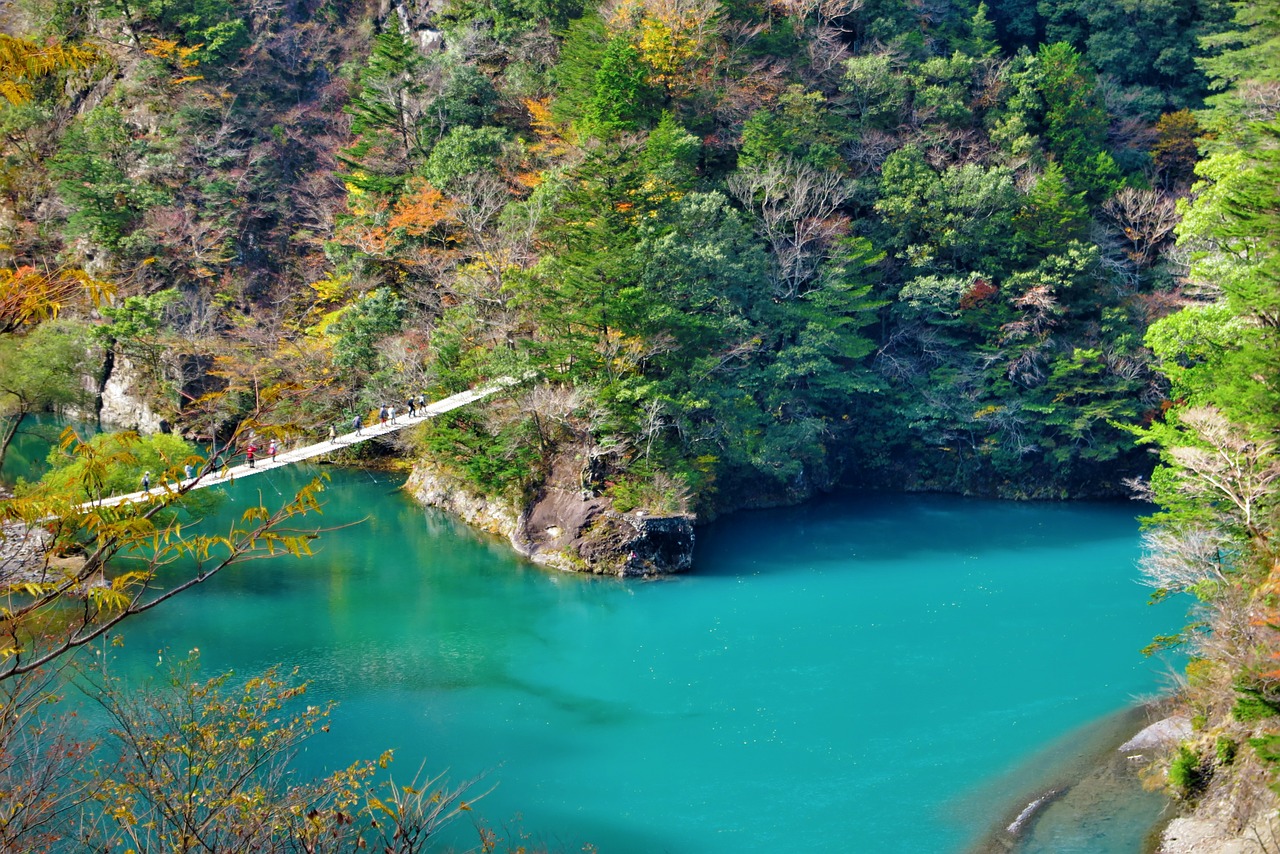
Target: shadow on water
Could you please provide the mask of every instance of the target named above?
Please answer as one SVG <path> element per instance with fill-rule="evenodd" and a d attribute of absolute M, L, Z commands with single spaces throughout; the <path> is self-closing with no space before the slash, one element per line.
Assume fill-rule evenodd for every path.
<path fill-rule="evenodd" d="M 1148 505 L 1126 501 L 1057 503 L 1051 502 L 1018 502 L 947 495 L 837 492 L 800 506 L 740 512 L 699 529 L 695 562 L 698 575 L 739 575 L 744 561 L 754 572 L 784 570 L 798 565 L 856 560 L 909 562 L 940 550 L 977 554 L 1000 551 L 1057 550 L 1091 542 L 1133 538 L 1133 519 L 1148 510 Z M 785 542 L 776 540 L 778 530 L 789 531 Z M 1132 511 L 1132 516 L 1116 513 L 1117 506 Z"/>
<path fill-rule="evenodd" d="M 559 719 L 572 721 L 583 726 L 599 726 L 604 727 L 635 722 L 648 716 L 632 704 L 609 701 L 577 692 L 571 692 L 545 684 L 541 684 L 505 673 L 501 677 L 493 679 L 489 686 L 514 691 L 538 699 L 554 709 Z"/>

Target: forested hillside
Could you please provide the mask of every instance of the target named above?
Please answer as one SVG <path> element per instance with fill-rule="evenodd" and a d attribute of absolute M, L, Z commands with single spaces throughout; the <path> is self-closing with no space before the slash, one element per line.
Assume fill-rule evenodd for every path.
<path fill-rule="evenodd" d="M 1191 653 L 1183 698 L 1193 732 L 1172 757 L 1166 780 L 1192 814 L 1168 829 L 1165 850 L 1179 852 L 1236 839 L 1244 847 L 1272 850 L 1280 840 L 1275 797 L 1280 759 L 1280 639 L 1276 609 L 1280 578 L 1275 541 L 1278 514 L 1280 390 L 1280 120 L 1280 8 L 1272 2 L 1240 5 L 1230 28 L 1203 41 L 1213 52 L 1200 63 L 1212 80 L 1206 109 L 1198 114 L 1204 130 L 1196 183 L 1179 207 L 1178 246 L 1189 264 L 1184 293 L 1192 297 L 1182 309 L 1155 322 L 1145 339 L 1170 386 L 1167 412 L 1142 433 L 1143 441 L 1161 450 L 1161 462 L 1144 491 L 1162 507 L 1149 521 L 1143 566 L 1159 598 L 1172 593 L 1191 593 L 1193 620 L 1179 636 L 1159 640 L 1181 645 Z"/>
<path fill-rule="evenodd" d="M 1135 484 L 1160 502 L 1146 565 L 1158 590 L 1194 592 L 1205 619 L 1189 628 L 1194 735 L 1170 780 L 1188 798 L 1245 803 L 1227 823 L 1242 828 L 1269 798 L 1280 697 L 1274 610 L 1280 296 L 1276 262 L 1280 85 L 1276 2 L 1159 0 L 1125 3 L 935 0 L 608 0 L 464 0 L 357 3 L 340 0 L 14 0 L 0 30 L 0 457 L 23 413 L 56 407 L 92 407 L 102 379 L 128 368 L 136 390 L 179 433 L 226 436 L 243 423 L 278 436 L 323 436 L 329 425 L 424 391 L 431 396 L 502 375 L 531 378 L 509 401 L 437 420 L 404 451 L 468 489 L 524 509 L 555 485 L 617 509 L 706 518 L 738 507 L 796 501 L 841 482 L 1022 497 L 1122 494 Z"/>
<path fill-rule="evenodd" d="M 1207 79 L 1197 62 L 1232 16 L 1227 4 L 1147 3 L 1125 15 L 1088 4 L 613 2 L 595 9 L 569 2 L 358 5 L 217 0 L 29 0 L 9 11 L 10 44 L 82 46 L 93 58 L 11 78 L 19 88 L 4 109 L 3 253 L 11 288 L 54 287 L 71 275 L 92 277 L 113 295 L 94 338 L 145 376 L 155 408 L 180 429 L 206 433 L 252 414 L 303 431 L 418 391 L 455 390 L 487 377 L 534 370 L 540 381 L 506 409 L 460 415 L 423 435 L 419 450 L 488 495 L 532 496 L 562 459 L 586 490 L 627 506 L 710 515 L 737 506 L 797 500 L 842 479 L 1023 497 L 1110 493 L 1151 465 L 1126 428 L 1158 419 L 1169 394 L 1141 340 L 1148 324 L 1186 302 L 1187 251 L 1174 249 L 1175 204 L 1191 183 Z M 195 405 L 210 368 L 230 393 L 212 407 Z"/>

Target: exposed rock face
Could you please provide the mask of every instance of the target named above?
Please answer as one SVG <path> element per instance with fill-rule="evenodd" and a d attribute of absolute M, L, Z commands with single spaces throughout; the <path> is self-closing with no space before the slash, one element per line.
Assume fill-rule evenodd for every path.
<path fill-rule="evenodd" d="M 29 580 L 40 580 L 47 567 L 46 557 L 51 537 L 45 530 L 18 523 L 0 525 L 0 587 Z"/>
<path fill-rule="evenodd" d="M 1247 854 L 1251 852 L 1276 851 L 1280 846 L 1280 823 L 1276 819 L 1275 795 L 1271 788 L 1272 770 L 1253 757 L 1238 757 L 1228 772 L 1214 773 L 1205 791 L 1164 829 L 1157 851 L 1161 854 Z M 1246 744 L 1241 744 L 1240 751 L 1252 750 Z"/>
<path fill-rule="evenodd" d="M 142 393 L 138 369 L 124 356 L 116 356 L 102 388 L 99 418 L 103 423 L 126 429 L 132 429 L 147 434 L 170 431 L 169 423 L 155 411 Z"/>
<path fill-rule="evenodd" d="M 515 543 L 515 535 L 519 527 L 519 514 L 512 508 L 499 501 L 472 493 L 460 487 L 455 480 L 437 469 L 421 464 L 415 467 L 404 488 L 423 504 L 444 510 L 457 516 L 474 527 L 509 538 Z"/>
<path fill-rule="evenodd" d="M 60 582 L 80 574 L 87 562 L 80 556 L 57 556 L 51 552 L 52 536 L 43 528 L 17 523 L 0 525 L 0 589 L 28 583 Z M 89 588 L 106 586 L 106 581 L 99 571 L 87 579 L 77 582 L 71 592 L 83 592 Z"/>
<path fill-rule="evenodd" d="M 603 571 L 614 571 L 621 576 L 648 576 L 686 571 L 691 568 L 694 541 L 693 520 L 686 516 L 649 516 L 640 512 L 624 514 L 609 511 L 598 518 L 586 536 L 580 536 L 573 544 L 588 565 L 607 567 Z"/>
<path fill-rule="evenodd" d="M 686 571 L 691 567 L 694 540 L 693 519 L 687 516 L 653 516 L 640 512 L 622 514 L 614 510 L 606 499 L 566 488 L 549 487 L 527 507 L 516 508 L 505 502 L 471 493 L 445 472 L 420 463 L 405 486 L 420 502 L 451 512 L 473 526 L 508 538 L 517 551 L 537 562 L 561 569 L 622 576 L 652 576 Z"/>

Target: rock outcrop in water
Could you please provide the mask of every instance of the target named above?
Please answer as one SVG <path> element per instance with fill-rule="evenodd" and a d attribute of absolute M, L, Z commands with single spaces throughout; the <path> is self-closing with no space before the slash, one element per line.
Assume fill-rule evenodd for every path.
<path fill-rule="evenodd" d="M 685 515 L 651 515 L 642 511 L 619 513 L 606 498 L 561 486 L 547 485 L 525 507 L 516 507 L 504 499 L 476 494 L 446 472 L 426 464 L 416 466 L 405 487 L 419 502 L 448 511 L 473 526 L 507 538 L 516 550 L 536 562 L 564 570 L 632 577 L 664 575 L 686 571 L 691 567 L 694 541 L 693 517 Z"/>

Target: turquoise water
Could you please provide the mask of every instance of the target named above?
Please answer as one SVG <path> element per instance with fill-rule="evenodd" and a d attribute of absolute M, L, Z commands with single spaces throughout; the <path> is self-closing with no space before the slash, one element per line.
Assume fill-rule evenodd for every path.
<path fill-rule="evenodd" d="M 67 426 L 74 426 L 83 439 L 97 434 L 101 428 L 96 424 L 70 421 L 48 414 L 36 414 L 25 417 L 5 455 L 3 462 L 0 466 L 0 484 L 12 485 L 20 478 L 30 481 L 38 480 L 49 468 L 47 457 L 50 450 L 58 441 L 61 432 Z"/>
<path fill-rule="evenodd" d="M 314 740 L 299 766 L 313 772 L 395 748 L 398 776 L 410 778 L 422 762 L 459 780 L 481 775 L 497 788 L 476 807 L 490 824 L 517 822 L 537 837 L 570 852 L 592 842 L 603 852 L 963 852 L 1021 798 L 1046 745 L 1163 687 L 1166 667 L 1138 653 L 1153 635 L 1177 628 L 1177 608 L 1150 608 L 1136 579 L 1136 504 L 1015 504 L 933 496 L 840 495 L 795 509 L 737 514 L 700 531 L 695 573 L 669 581 L 625 582 L 550 572 L 517 560 L 504 544 L 482 538 L 441 514 L 415 506 L 382 474 L 334 470 L 323 522 L 362 524 L 325 537 L 315 559 L 245 564 L 130 625 L 124 665 L 140 673 L 153 669 L 158 656 L 199 648 L 207 667 L 249 673 L 279 662 L 296 665 L 313 684 L 308 701 L 337 699 L 331 731 Z M 303 476 L 278 473 L 233 486 L 227 519 L 245 495 L 289 493 Z M 1146 814 L 1081 851 L 1136 851 Z"/>

